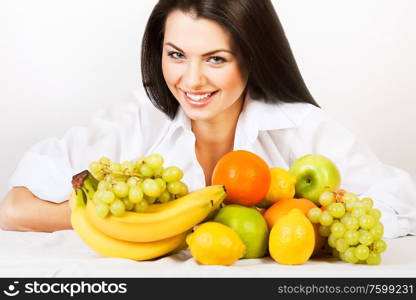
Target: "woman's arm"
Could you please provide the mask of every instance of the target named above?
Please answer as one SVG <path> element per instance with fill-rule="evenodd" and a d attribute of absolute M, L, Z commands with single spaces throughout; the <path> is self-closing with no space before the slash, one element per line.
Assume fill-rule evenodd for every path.
<path fill-rule="evenodd" d="M 70 215 L 71 211 L 68 202 L 56 203 L 45 201 L 36 197 L 25 187 L 13 187 L 7 194 L 0 204 L 0 228 L 4 230 L 21 231 L 29 231 L 50 232 L 67 229 L 72 229 L 70 221 Z"/>

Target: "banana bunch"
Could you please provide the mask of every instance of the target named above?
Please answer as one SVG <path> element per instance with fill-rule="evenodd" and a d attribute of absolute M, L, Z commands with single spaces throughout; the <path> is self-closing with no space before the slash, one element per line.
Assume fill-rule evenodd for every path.
<path fill-rule="evenodd" d="M 70 197 L 71 215 L 71 223 L 74 229 L 83 241 L 91 248 L 101 255 L 107 257 L 116 257 L 137 260 L 147 260 L 162 256 L 186 248 L 185 238 L 194 226 L 211 217 L 220 207 L 226 196 L 225 188 L 221 185 L 209 186 L 188 194 L 180 198 L 164 203 L 150 205 L 146 212 L 126 212 L 122 217 L 110 216 L 103 218 L 97 216 L 92 198 L 94 191 L 94 179 L 89 173 L 76 184 L 73 183 L 74 189 Z"/>

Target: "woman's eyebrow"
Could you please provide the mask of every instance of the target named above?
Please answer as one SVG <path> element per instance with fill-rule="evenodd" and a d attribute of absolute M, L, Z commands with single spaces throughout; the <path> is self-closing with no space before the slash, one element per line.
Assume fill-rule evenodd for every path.
<path fill-rule="evenodd" d="M 230 50 L 222 49 L 216 49 L 218 50 L 213 50 L 208 52 L 204 54 L 201 55 L 204 56 L 208 56 L 218 52 L 227 52 L 231 54 L 233 54 Z M 166 42 L 165 45 L 168 45 L 174 48 L 178 51 L 184 53 L 186 53 L 178 47 L 173 44 L 174 43 Z"/>

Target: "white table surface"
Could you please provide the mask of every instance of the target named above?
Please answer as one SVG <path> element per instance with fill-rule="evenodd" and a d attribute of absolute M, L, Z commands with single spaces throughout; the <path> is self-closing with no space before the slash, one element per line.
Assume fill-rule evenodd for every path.
<path fill-rule="evenodd" d="M 382 263 L 378 266 L 354 265 L 333 259 L 311 259 L 306 264 L 297 266 L 286 266 L 278 264 L 269 257 L 258 259 L 248 259 L 240 260 L 231 266 L 206 266 L 198 264 L 190 255 L 189 250 L 184 250 L 176 254 L 150 261 L 135 261 L 126 259 L 110 258 L 104 258 L 97 254 L 81 241 L 73 230 L 67 230 L 50 233 L 20 232 L 4 231 L 0 230 L 0 277 L 144 277 L 276 277 L 416 277 L 416 236 L 411 236 L 386 240 L 388 248 L 382 255 Z"/>

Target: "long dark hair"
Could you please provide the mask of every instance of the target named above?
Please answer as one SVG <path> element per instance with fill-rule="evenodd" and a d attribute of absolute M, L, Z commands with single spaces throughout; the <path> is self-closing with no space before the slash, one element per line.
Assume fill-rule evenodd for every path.
<path fill-rule="evenodd" d="M 149 98 L 156 107 L 173 119 L 176 113 L 179 103 L 171 93 L 163 78 L 161 63 L 162 47 L 167 16 L 175 9 L 217 22 L 231 35 L 232 47 L 237 51 L 240 67 L 248 72 L 247 91 L 256 99 L 271 103 L 284 102 L 307 102 L 319 107 L 310 93 L 301 75 L 280 21 L 270 0 L 159 0 L 152 12 L 147 23 L 142 41 L 141 68 L 143 85 Z"/>

